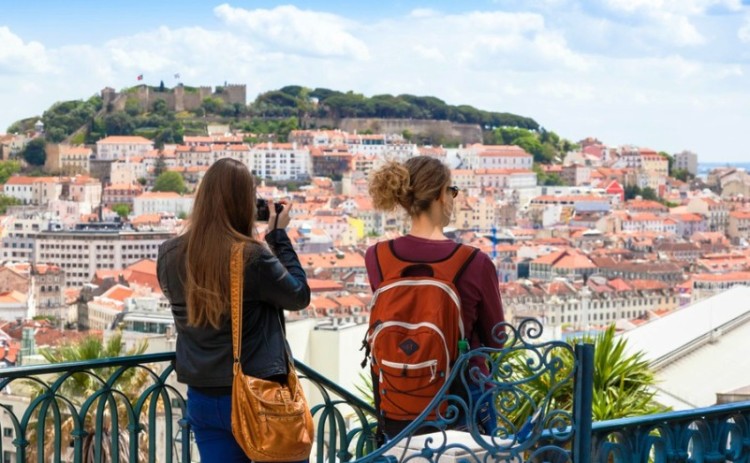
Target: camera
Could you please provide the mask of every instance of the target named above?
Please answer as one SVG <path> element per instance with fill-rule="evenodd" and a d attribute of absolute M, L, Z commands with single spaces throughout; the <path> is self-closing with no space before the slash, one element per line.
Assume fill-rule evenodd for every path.
<path fill-rule="evenodd" d="M 268 221 L 270 216 L 270 211 L 267 200 L 260 198 L 256 198 L 256 220 L 263 222 Z M 277 215 L 283 210 L 283 204 L 279 202 L 273 204 Z"/>

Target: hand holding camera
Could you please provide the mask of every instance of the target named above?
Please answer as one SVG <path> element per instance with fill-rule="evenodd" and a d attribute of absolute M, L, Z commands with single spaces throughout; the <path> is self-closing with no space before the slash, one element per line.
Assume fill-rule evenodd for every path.
<path fill-rule="evenodd" d="M 268 230 L 269 231 L 279 228 L 286 228 L 290 222 L 289 211 L 291 208 L 291 203 L 284 201 L 276 203 L 272 200 L 267 200 L 259 198 L 256 201 L 257 216 L 257 221 L 269 223 Z"/>

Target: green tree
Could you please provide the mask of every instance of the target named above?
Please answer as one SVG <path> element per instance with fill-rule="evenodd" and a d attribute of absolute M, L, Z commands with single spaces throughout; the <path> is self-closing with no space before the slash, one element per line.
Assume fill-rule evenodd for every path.
<path fill-rule="evenodd" d="M 160 98 L 155 101 L 154 102 L 152 106 L 153 113 L 161 115 L 165 115 L 169 112 L 167 103 L 164 99 Z"/>
<path fill-rule="evenodd" d="M 220 98 L 209 97 L 204 99 L 201 105 L 205 112 L 206 113 L 215 114 L 219 114 L 223 107 L 224 101 Z"/>
<path fill-rule="evenodd" d="M 4 195 L 5 194 L 0 194 L 0 214 L 6 214 L 8 207 L 21 204 L 21 202 L 16 198 Z"/>
<path fill-rule="evenodd" d="M 181 194 L 185 192 L 186 188 L 183 177 L 180 173 L 172 171 L 167 171 L 160 174 L 156 179 L 154 184 L 153 191 L 158 192 L 175 192 Z"/>
<path fill-rule="evenodd" d="M 124 111 L 130 116 L 134 117 L 142 113 L 140 102 L 137 98 L 128 98 L 125 103 Z"/>
<path fill-rule="evenodd" d="M 686 182 L 693 179 L 695 177 L 691 174 L 685 169 L 674 169 L 673 171 L 672 169 L 670 176 L 681 181 Z"/>
<path fill-rule="evenodd" d="M 113 212 L 117 213 L 120 218 L 126 219 L 129 215 L 131 213 L 131 209 L 130 205 L 122 203 L 118 204 L 114 204 L 111 208 Z"/>
<path fill-rule="evenodd" d="M 10 177 L 21 170 L 21 166 L 20 162 L 13 160 L 9 160 L 7 161 L 0 161 L 0 184 L 5 184 Z"/>
<path fill-rule="evenodd" d="M 23 159 L 29 164 L 35 166 L 41 166 L 45 164 L 46 158 L 45 146 L 46 142 L 45 137 L 37 137 L 28 142 L 22 153 Z"/>
<path fill-rule="evenodd" d="M 674 157 L 663 151 L 660 151 L 659 154 L 660 155 L 668 160 L 668 170 L 670 176 L 671 174 L 673 169 L 674 163 Z"/>
<path fill-rule="evenodd" d="M 163 80 L 161 80 L 160 83 L 159 88 L 159 92 L 165 92 L 165 86 Z"/>
<path fill-rule="evenodd" d="M 654 189 L 650 187 L 646 187 L 641 190 L 641 195 L 644 200 L 659 201 L 660 198 Z"/>
<path fill-rule="evenodd" d="M 104 117 L 104 126 L 107 135 L 131 135 L 135 128 L 134 119 L 126 113 L 120 112 L 115 112 Z"/>
<path fill-rule="evenodd" d="M 166 171 L 167 165 L 166 167 L 165 157 L 163 152 L 160 152 L 155 163 L 154 170 L 154 176 L 159 177 L 162 173 Z"/>

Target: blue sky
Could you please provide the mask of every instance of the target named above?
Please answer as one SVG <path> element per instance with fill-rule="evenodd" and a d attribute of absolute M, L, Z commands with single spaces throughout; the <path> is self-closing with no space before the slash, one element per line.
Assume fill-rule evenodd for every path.
<path fill-rule="evenodd" d="M 437 96 L 452 104 L 470 104 L 483 109 L 513 112 L 534 118 L 544 126 L 574 140 L 593 135 L 610 144 L 634 144 L 672 152 L 691 148 L 704 161 L 750 161 L 745 135 L 750 127 L 750 0 L 576 0 L 374 1 L 309 1 L 302 3 L 262 1 L 209 2 L 204 1 L 31 1 L 7 3 L 0 17 L 0 132 L 18 118 L 39 114 L 57 100 L 85 98 L 107 86 L 118 89 L 137 84 L 136 76 L 143 73 L 146 83 L 175 85 L 175 72 L 188 85 L 247 84 L 249 100 L 260 92 L 290 84 L 358 91 L 365 94 L 402 93 Z"/>

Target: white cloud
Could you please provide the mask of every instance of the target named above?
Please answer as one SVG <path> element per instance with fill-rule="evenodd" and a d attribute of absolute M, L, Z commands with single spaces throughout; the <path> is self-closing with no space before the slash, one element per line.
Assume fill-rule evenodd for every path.
<path fill-rule="evenodd" d="M 732 2 L 687 0 L 686 6 L 678 2 L 632 0 L 637 8 L 625 12 L 626 4 L 611 0 L 609 8 L 631 18 L 618 24 L 613 18 L 588 16 L 571 0 L 533 0 L 552 9 L 450 13 L 418 9 L 409 14 L 360 23 L 337 15 L 288 7 L 250 10 L 223 5 L 213 11 L 220 21 L 215 31 L 198 26 L 127 32 L 114 40 L 66 47 L 31 42 L 0 26 L 0 100 L 3 110 L 0 131 L 16 119 L 40 113 L 57 100 L 85 98 L 108 85 L 117 89 L 136 84 L 136 75 L 143 73 L 147 84 L 174 85 L 173 74 L 178 73 L 187 85 L 217 85 L 225 81 L 247 84 L 249 100 L 258 93 L 290 84 L 356 91 L 369 95 L 383 93 L 433 95 L 453 104 L 470 104 L 482 109 L 513 112 L 536 119 L 541 124 L 569 138 L 596 135 L 610 143 L 631 142 L 668 150 L 690 148 L 708 156 L 718 142 L 702 124 L 724 125 L 738 135 L 749 123 L 746 108 L 750 103 L 741 46 L 733 34 L 750 44 L 750 17 L 737 33 L 737 15 L 718 15 L 711 21 L 725 21 L 732 42 L 710 43 L 718 53 L 736 60 L 702 59 L 695 47 L 677 48 L 673 45 L 696 44 L 712 35 L 695 11 L 716 8 L 733 9 Z M 729 147 L 742 141 L 729 135 L 719 153 L 738 153 Z M 559 15 L 554 9 L 563 2 L 571 12 L 571 16 Z M 605 42 L 600 48 L 585 48 L 584 40 Z M 627 52 L 612 54 L 614 46 Z M 518 1 L 521 9 L 531 0 Z"/>
<path fill-rule="evenodd" d="M 431 47 L 425 46 L 421 44 L 418 44 L 413 47 L 414 52 L 419 56 L 426 59 L 440 62 L 444 62 L 446 58 L 439 48 L 435 47 Z"/>
<path fill-rule="evenodd" d="M 22 39 L 13 33 L 8 27 L 2 26 L 0 29 L 0 71 L 17 72 L 25 71 L 42 72 L 50 70 L 46 49 L 41 43 L 33 42 L 24 43 Z"/>
<path fill-rule="evenodd" d="M 250 10 L 232 7 L 228 4 L 222 4 L 214 9 L 214 14 L 226 24 L 234 28 L 239 34 L 248 35 L 272 48 L 290 53 L 297 53 L 325 57 L 345 57 L 366 60 L 369 56 L 368 47 L 347 30 L 353 25 L 347 20 L 334 14 L 303 10 L 291 5 L 281 6 L 268 10 L 264 9 Z"/>
<path fill-rule="evenodd" d="M 697 15 L 705 13 L 710 10 L 715 8 L 728 11 L 740 11 L 742 8 L 742 0 L 605 0 L 605 4 L 613 9 L 625 12 L 660 12 L 691 15 Z"/>
<path fill-rule="evenodd" d="M 432 9 L 428 8 L 418 8 L 411 11 L 409 16 L 413 18 L 426 18 L 436 16 L 440 14 L 437 10 Z"/>

